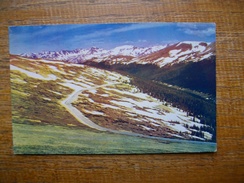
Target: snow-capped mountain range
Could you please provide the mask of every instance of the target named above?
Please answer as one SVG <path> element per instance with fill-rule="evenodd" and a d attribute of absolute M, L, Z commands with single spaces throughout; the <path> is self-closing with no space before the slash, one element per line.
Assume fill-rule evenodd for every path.
<path fill-rule="evenodd" d="M 136 47 L 132 45 L 125 45 L 113 48 L 114 49 L 106 50 L 101 48 L 93 47 L 86 49 L 78 49 L 69 51 L 65 50 L 57 51 L 47 51 L 39 53 L 21 54 L 21 56 L 29 58 L 38 59 L 56 60 L 69 62 L 74 63 L 96 62 L 97 63 L 101 62 L 105 62 L 109 64 L 129 64 L 133 63 L 142 64 L 152 64 L 161 67 L 168 65 L 172 65 L 176 63 L 185 62 L 190 62 L 188 61 L 197 62 L 209 58 L 215 54 L 215 42 L 211 43 L 201 42 L 185 41 L 174 44 L 168 45 L 159 45 L 148 47 Z"/>

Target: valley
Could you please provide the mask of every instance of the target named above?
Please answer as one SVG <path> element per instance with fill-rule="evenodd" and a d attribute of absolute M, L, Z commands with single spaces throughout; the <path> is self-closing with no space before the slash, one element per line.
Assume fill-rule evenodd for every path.
<path fill-rule="evenodd" d="M 159 99 L 142 92 L 139 88 L 131 84 L 131 78 L 118 73 L 78 64 L 69 64 L 62 62 L 28 59 L 14 56 L 11 60 L 11 70 L 12 88 L 15 100 L 23 100 L 14 104 L 14 113 L 18 113 L 12 117 L 15 118 L 31 122 L 36 121 L 41 123 L 56 124 L 89 128 L 93 125 L 93 129 L 103 131 L 108 131 L 114 133 L 125 131 L 134 134 L 157 137 L 208 141 L 212 139 L 212 134 L 203 130 L 196 133 L 194 127 L 205 129 L 210 126 L 201 123 L 199 118 L 191 116 L 185 111 L 168 102 L 159 100 Z M 60 108 L 64 113 L 68 113 L 73 117 L 65 121 L 66 117 L 61 118 L 58 116 Z M 77 115 L 77 111 L 81 112 L 83 116 L 81 120 Z M 83 120 L 89 122 L 85 123 L 78 123 Z M 50 110 L 49 106 L 56 106 Z M 49 120 L 45 117 L 50 115 Z M 33 106 L 28 105 L 33 102 Z M 42 112 L 47 110 L 47 114 Z"/>
<path fill-rule="evenodd" d="M 121 143 L 121 138 L 131 139 L 130 152 L 138 153 L 137 147 L 144 147 L 144 140 L 158 146 L 153 146 L 151 150 L 143 148 L 142 152 L 155 152 L 154 150 L 165 152 L 166 144 L 169 144 L 172 153 L 175 145 L 184 148 L 186 144 L 193 147 L 196 142 L 206 149 L 216 148 L 216 129 L 215 88 L 211 88 L 215 82 L 210 79 L 215 78 L 215 59 L 210 52 L 211 44 L 194 43 L 191 48 L 197 53 L 189 51 L 186 43 L 170 45 L 171 51 L 168 47 L 157 47 L 140 49 L 135 47 L 122 46 L 108 52 L 94 48 L 86 52 L 86 60 L 75 53 L 70 51 L 62 52 L 61 57 L 50 59 L 47 55 L 59 56 L 57 53 L 49 52 L 39 57 L 36 55 L 26 56 L 11 55 L 10 62 L 11 76 L 12 114 L 14 129 L 13 133 L 15 152 L 30 152 L 32 147 L 35 153 L 39 151 L 31 141 L 25 141 L 27 137 L 35 136 L 36 129 L 45 130 L 40 137 L 46 143 L 46 136 L 60 143 L 60 147 L 53 147 L 52 140 L 48 143 L 41 145 L 50 147 L 55 152 L 59 153 L 62 145 L 66 144 L 65 149 L 72 146 L 71 138 L 76 139 L 90 136 L 91 144 L 81 151 L 82 145 L 77 142 L 75 144 L 75 153 L 87 152 L 92 153 L 96 152 L 95 146 L 99 146 L 102 154 L 102 148 L 93 136 L 100 136 L 102 143 L 111 138 L 118 140 L 112 149 L 109 144 L 105 147 L 115 153 L 122 152 L 117 145 Z M 203 58 L 202 60 L 178 62 L 183 53 L 192 54 L 191 58 L 201 55 L 198 59 Z M 70 135 L 65 141 L 59 142 L 60 133 L 54 129 L 59 129 Z M 157 57 L 159 52 L 161 56 L 170 53 L 172 63 L 168 62 L 166 58 Z M 70 61 L 70 55 L 74 58 L 79 58 L 83 61 Z M 148 59 L 155 59 L 159 60 L 152 64 Z M 196 79 L 187 81 L 182 76 Z M 205 50 L 205 54 L 200 54 L 198 49 Z M 80 140 L 83 145 L 87 144 L 87 140 Z M 182 53 L 172 50 L 177 49 L 183 49 Z M 45 134 L 50 128 L 53 134 Z M 188 85 L 192 83 L 201 85 Z M 197 82 L 204 78 L 203 82 Z M 33 131 L 25 134 L 29 130 Z M 208 81 L 207 75 L 210 76 Z M 65 58 L 69 58 L 68 62 Z"/>

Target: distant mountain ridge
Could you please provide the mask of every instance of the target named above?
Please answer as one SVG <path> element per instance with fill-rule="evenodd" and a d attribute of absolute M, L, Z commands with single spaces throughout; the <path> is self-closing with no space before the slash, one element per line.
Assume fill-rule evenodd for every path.
<path fill-rule="evenodd" d="M 73 63 L 80 63 L 91 66 L 125 73 L 147 80 L 154 81 L 163 82 L 185 88 L 198 91 L 209 94 L 215 98 L 216 96 L 216 57 L 215 42 L 210 43 L 191 41 L 186 41 L 168 45 L 160 45 L 142 48 L 129 45 L 120 46 L 113 49 L 107 50 L 95 47 L 88 49 L 78 49 L 70 51 L 50 51 L 38 53 L 22 54 L 21 56 L 34 59 L 59 60 Z"/>
<path fill-rule="evenodd" d="M 51 60 L 58 60 L 67 61 L 73 63 L 83 63 L 92 59 L 96 60 L 96 62 L 97 62 L 108 59 L 112 56 L 129 56 L 133 58 L 142 56 L 150 54 L 159 50 L 163 49 L 165 46 L 159 45 L 160 46 L 144 47 L 143 48 L 130 45 L 122 45 L 124 46 L 119 46 L 109 50 L 101 49 L 103 48 L 92 47 L 88 49 L 63 50 L 59 51 L 46 51 L 38 53 L 34 53 L 26 54 L 28 53 L 21 54 L 21 56 L 29 58 L 35 58 L 33 59 L 39 58 Z"/>
<path fill-rule="evenodd" d="M 175 44 L 167 45 L 159 45 L 148 47 L 138 47 L 131 45 L 127 45 L 119 46 L 109 50 L 101 49 L 103 48 L 92 47 L 88 49 L 65 50 L 57 51 L 47 51 L 39 53 L 21 54 L 21 56 L 29 58 L 65 61 L 73 63 L 78 63 L 97 62 L 95 63 L 105 62 L 110 65 L 117 64 L 125 64 L 127 65 L 132 63 L 141 64 L 150 64 L 155 65 L 161 68 L 165 66 L 183 62 L 197 62 L 209 58 L 215 54 L 215 42 L 211 43 L 191 41 L 184 41 Z"/>

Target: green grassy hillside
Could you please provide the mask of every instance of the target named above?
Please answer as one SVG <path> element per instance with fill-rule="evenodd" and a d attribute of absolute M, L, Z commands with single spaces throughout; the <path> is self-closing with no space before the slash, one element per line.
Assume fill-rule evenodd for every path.
<path fill-rule="evenodd" d="M 142 153 L 170 153 L 193 152 L 210 152 L 216 150 L 216 144 L 199 142 L 185 141 L 181 141 L 175 142 L 171 140 L 156 140 L 144 138 L 101 132 L 93 132 L 89 130 L 84 130 L 60 126 L 46 125 L 41 125 L 21 124 L 13 123 L 14 134 L 14 152 L 17 154 L 127 154 L 131 153 L 135 154 Z"/>

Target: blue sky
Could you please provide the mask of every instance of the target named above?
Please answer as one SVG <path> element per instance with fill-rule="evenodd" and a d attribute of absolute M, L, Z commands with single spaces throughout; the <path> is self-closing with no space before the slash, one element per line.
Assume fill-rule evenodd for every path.
<path fill-rule="evenodd" d="M 156 45 L 161 45 L 183 41 L 197 41 L 212 42 L 216 40 L 215 27 L 215 23 L 121 23 L 119 24 L 78 24 L 56 25 L 47 25 L 25 26 L 13 26 L 9 27 L 10 54 L 17 54 L 47 51 L 70 50 L 81 48 L 89 48 L 93 46 L 106 49 L 110 49 L 122 45 L 133 45 L 141 47 Z"/>

